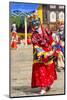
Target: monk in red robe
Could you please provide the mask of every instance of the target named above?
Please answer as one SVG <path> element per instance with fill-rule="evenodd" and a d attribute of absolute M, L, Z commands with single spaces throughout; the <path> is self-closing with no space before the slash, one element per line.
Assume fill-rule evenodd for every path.
<path fill-rule="evenodd" d="M 11 45 L 12 48 L 17 49 L 18 48 L 17 43 L 18 38 L 17 33 L 18 32 L 12 32 L 12 36 Z"/>

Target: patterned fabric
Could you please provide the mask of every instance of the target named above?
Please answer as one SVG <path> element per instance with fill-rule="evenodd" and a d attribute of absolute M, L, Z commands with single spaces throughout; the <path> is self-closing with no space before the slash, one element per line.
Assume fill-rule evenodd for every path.
<path fill-rule="evenodd" d="M 47 65 L 42 64 L 44 63 L 35 63 L 34 65 L 33 63 L 33 67 L 32 71 L 33 69 L 32 74 L 32 83 L 31 84 L 32 88 L 37 87 L 45 87 L 49 86 L 53 84 L 54 80 L 58 79 L 57 78 L 55 67 L 55 64 L 54 63 Z"/>
<path fill-rule="evenodd" d="M 48 34 L 39 34 L 33 33 L 32 38 L 32 43 L 34 44 L 38 44 L 42 46 L 46 46 L 47 48 L 48 44 L 49 43 L 50 43 L 49 39 L 47 35 Z"/>
<path fill-rule="evenodd" d="M 52 50 L 52 46 L 51 45 L 53 41 L 51 36 L 48 37 L 45 31 L 44 32 L 42 28 L 41 27 L 42 31 L 42 34 L 38 33 L 39 34 L 33 33 L 32 37 L 33 49 L 33 60 L 32 73 L 32 77 L 31 86 L 32 88 L 37 87 L 47 87 L 53 84 L 53 83 L 55 79 L 56 81 L 57 77 L 55 66 L 55 62 L 54 64 L 53 59 L 49 60 L 49 57 L 46 55 Z M 39 51 L 35 48 L 37 47 L 41 49 L 38 49 L 42 51 L 39 53 L 43 53 L 40 55 L 41 58 L 40 59 L 39 61 L 38 55 Z M 44 52 L 44 57 L 41 57 L 42 55 Z"/>

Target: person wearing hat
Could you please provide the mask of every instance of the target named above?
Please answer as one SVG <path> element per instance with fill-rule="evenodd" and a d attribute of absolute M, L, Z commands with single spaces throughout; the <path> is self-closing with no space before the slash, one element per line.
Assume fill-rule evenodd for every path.
<path fill-rule="evenodd" d="M 40 19 L 41 18 L 37 17 L 39 16 L 34 14 L 32 22 L 32 29 L 33 27 L 32 33 L 32 37 L 33 51 L 33 62 L 32 71 L 31 86 L 32 88 L 39 87 L 40 87 L 40 91 L 39 93 L 40 95 L 44 95 L 46 94 L 46 90 L 51 88 L 54 82 L 55 79 L 56 81 L 57 77 L 55 66 L 55 62 L 54 64 L 53 59 L 52 57 L 55 52 L 54 51 L 52 48 L 52 42 L 46 32 L 43 25 L 41 24 Z"/>

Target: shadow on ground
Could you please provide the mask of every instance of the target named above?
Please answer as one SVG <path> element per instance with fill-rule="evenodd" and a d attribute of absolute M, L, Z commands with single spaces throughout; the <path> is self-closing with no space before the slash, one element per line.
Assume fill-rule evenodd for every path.
<path fill-rule="evenodd" d="M 40 88 L 32 88 L 29 86 L 16 86 L 12 88 L 14 91 L 18 91 L 23 92 L 28 95 L 28 94 L 37 93 L 40 91 Z"/>

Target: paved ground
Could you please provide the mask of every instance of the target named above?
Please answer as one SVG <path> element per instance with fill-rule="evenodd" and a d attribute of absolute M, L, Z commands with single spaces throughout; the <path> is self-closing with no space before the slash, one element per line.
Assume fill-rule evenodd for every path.
<path fill-rule="evenodd" d="M 31 80 L 32 66 L 32 58 L 33 60 L 32 51 L 32 46 L 28 46 L 26 47 L 20 48 L 17 50 L 11 50 L 11 95 L 12 97 L 21 96 L 31 96 L 37 95 L 39 94 L 35 94 L 41 89 L 37 88 L 32 89 L 30 85 L 31 85 Z M 64 94 L 64 71 L 62 71 L 56 74 L 58 74 L 58 79 L 59 80 L 55 81 L 54 86 L 50 91 L 48 91 L 46 95 L 55 94 Z"/>

